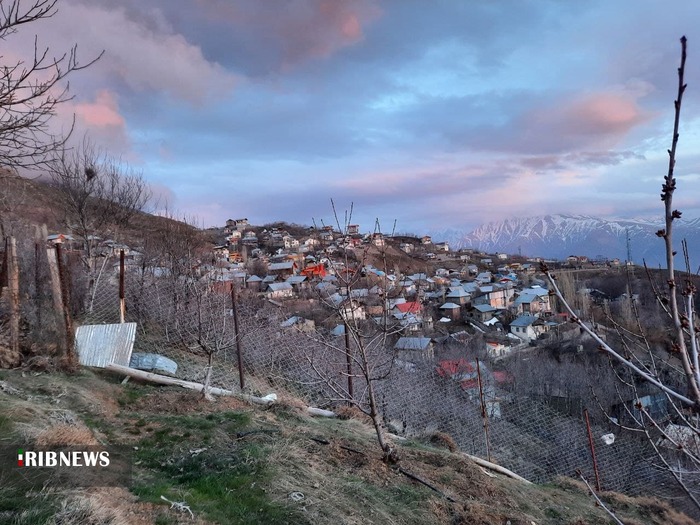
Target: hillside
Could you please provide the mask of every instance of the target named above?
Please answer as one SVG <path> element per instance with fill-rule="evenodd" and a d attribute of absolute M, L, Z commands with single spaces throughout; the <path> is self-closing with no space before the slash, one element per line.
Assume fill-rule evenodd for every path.
<path fill-rule="evenodd" d="M 267 409 L 255 408 L 231 397 L 205 402 L 198 394 L 173 387 L 157 387 L 145 384 L 120 384 L 121 377 L 84 370 L 73 376 L 17 371 L 0 371 L 0 428 L 5 443 L 17 448 L 50 447 L 65 444 L 126 444 L 134 450 L 131 488 L 109 487 L 70 490 L 50 487 L 27 493 L 5 483 L 0 485 L 0 524 L 146 524 L 207 523 L 380 524 L 478 523 L 483 524 L 605 524 L 611 522 L 579 483 L 569 480 L 546 486 L 528 485 L 477 466 L 461 454 L 430 445 L 430 439 L 399 443 L 401 469 L 432 484 L 442 495 L 413 480 L 398 469 L 381 463 L 369 426 L 357 419 L 313 419 L 306 415 L 299 402 L 279 391 L 281 402 Z M 691 524 L 690 520 L 652 499 L 636 500 L 606 492 L 602 499 L 628 524 Z M 190 510 L 179 511 L 161 498 L 186 504 Z M 448 436 L 433 436 L 433 444 L 451 444 Z"/>

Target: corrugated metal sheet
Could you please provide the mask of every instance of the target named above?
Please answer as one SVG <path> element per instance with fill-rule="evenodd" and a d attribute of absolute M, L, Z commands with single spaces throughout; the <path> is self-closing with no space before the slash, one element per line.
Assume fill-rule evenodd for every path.
<path fill-rule="evenodd" d="M 136 333 L 136 323 L 118 324 L 88 325 L 80 326 L 76 331 L 76 345 L 80 365 L 104 368 L 109 362 L 125 366 L 129 366 Z"/>

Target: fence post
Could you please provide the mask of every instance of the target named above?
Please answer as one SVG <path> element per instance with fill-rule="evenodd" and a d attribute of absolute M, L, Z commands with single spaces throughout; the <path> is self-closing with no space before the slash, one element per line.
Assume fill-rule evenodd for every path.
<path fill-rule="evenodd" d="M 55 257 L 57 265 L 60 288 L 60 293 L 62 301 L 62 308 L 65 327 L 66 355 L 67 363 L 69 367 L 75 366 L 76 362 L 74 351 L 74 341 L 72 321 L 70 310 L 70 289 L 67 280 L 67 274 L 62 255 L 61 247 L 61 243 L 55 243 Z"/>
<path fill-rule="evenodd" d="M 239 381 L 241 390 L 244 390 L 245 384 L 242 355 L 239 330 L 238 319 L 236 295 L 236 286 L 235 281 L 232 281 L 231 293 L 232 311 L 234 323 L 234 333 L 236 345 L 238 369 L 239 369 Z"/>
<path fill-rule="evenodd" d="M 491 461 L 490 446 L 489 432 L 488 423 L 488 416 L 486 408 L 485 398 L 483 388 L 480 366 L 480 362 L 478 358 L 476 358 L 477 371 L 477 375 L 480 397 L 481 411 L 482 415 L 485 438 L 487 457 L 488 461 Z"/>
<path fill-rule="evenodd" d="M 6 248 L 8 272 L 8 288 L 10 303 L 10 347 L 11 361 L 19 355 L 19 336 L 20 332 L 19 327 L 20 323 L 19 284 L 19 269 L 16 245 L 16 240 L 13 236 L 6 239 Z"/>
<path fill-rule="evenodd" d="M 601 490 L 601 486 L 595 450 L 594 442 L 591 429 L 589 418 L 588 410 L 584 408 L 584 413 L 587 430 L 589 445 L 591 453 L 597 491 L 600 492 Z"/>
<path fill-rule="evenodd" d="M 120 252 L 120 263 L 119 286 L 119 300 L 120 322 L 122 325 L 125 321 L 125 253 L 123 249 Z"/>

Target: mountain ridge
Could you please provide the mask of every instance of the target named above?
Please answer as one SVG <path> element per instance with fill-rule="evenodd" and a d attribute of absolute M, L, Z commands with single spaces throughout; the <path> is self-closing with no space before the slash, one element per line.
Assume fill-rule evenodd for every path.
<path fill-rule="evenodd" d="M 431 233 L 434 239 L 448 241 L 453 248 L 472 248 L 490 253 L 497 252 L 562 259 L 570 255 L 583 255 L 593 258 L 597 257 L 627 259 L 627 236 L 629 236 L 632 260 L 639 265 L 643 260 L 654 266 L 663 263 L 665 259 L 663 243 L 655 233 L 664 227 L 663 218 L 602 218 L 585 215 L 563 214 L 549 214 L 537 216 L 506 219 L 483 224 L 467 233 L 454 229 Z M 675 223 L 674 238 L 678 246 L 684 237 L 688 242 L 691 261 L 700 262 L 700 218 L 680 219 Z"/>

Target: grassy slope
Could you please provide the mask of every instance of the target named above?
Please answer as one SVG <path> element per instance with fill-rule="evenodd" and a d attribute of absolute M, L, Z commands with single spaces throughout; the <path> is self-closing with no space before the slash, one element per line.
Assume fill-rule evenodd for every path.
<path fill-rule="evenodd" d="M 104 488 L 70 492 L 46 490 L 28 495 L 0 484 L 0 524 L 86 523 L 114 524 L 236 523 L 344 524 L 509 523 L 513 524 L 603 524 L 611 522 L 578 484 L 568 481 L 555 486 L 529 486 L 482 470 L 460 455 L 412 441 L 401 446 L 401 467 L 429 481 L 458 502 L 454 503 L 381 463 L 369 427 L 357 420 L 310 419 L 290 401 L 265 410 L 246 405 L 232 398 L 209 403 L 190 391 L 130 383 L 122 386 L 115 376 L 84 371 L 73 377 L 0 371 L 0 444 L 8 446 L 72 443 L 124 443 L 136 447 L 132 489 Z M 610 493 L 604 499 L 617 510 L 626 523 L 693 523 L 653 500 L 634 500 Z M 196 518 L 171 508 L 161 497 L 188 504 Z"/>

